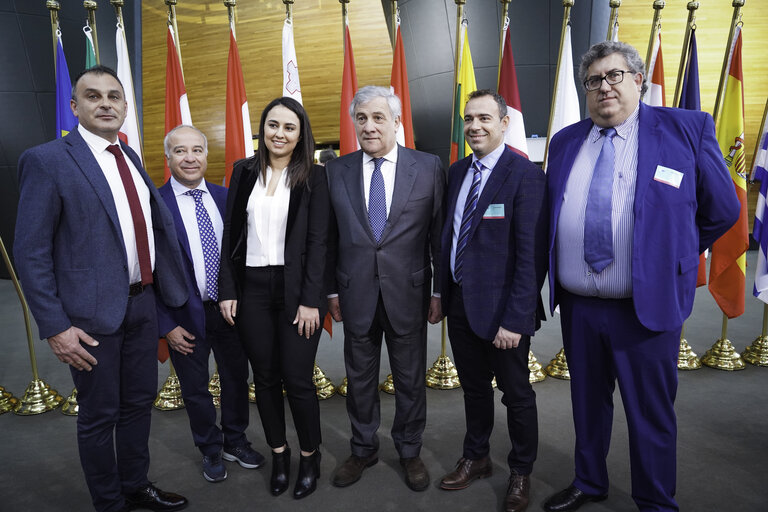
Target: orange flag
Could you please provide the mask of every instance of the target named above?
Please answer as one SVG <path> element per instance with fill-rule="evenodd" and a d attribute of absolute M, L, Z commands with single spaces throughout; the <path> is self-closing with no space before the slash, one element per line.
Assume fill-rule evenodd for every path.
<path fill-rule="evenodd" d="M 344 62 L 343 69 L 340 110 L 340 155 L 351 153 L 358 149 L 358 143 L 352 118 L 349 113 L 349 107 L 358 88 L 355 67 L 349 27 L 345 26 L 345 33 Z"/>
<path fill-rule="evenodd" d="M 403 146 L 413 149 L 415 148 L 409 87 L 406 62 L 403 42 L 399 24 L 398 22 L 391 77 L 391 87 L 394 93 L 398 96 L 402 103 L 401 122 L 397 135 L 397 142 Z"/>

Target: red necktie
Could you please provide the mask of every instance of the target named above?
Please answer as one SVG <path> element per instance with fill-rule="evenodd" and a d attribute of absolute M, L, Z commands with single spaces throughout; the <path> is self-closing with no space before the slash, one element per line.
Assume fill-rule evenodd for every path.
<path fill-rule="evenodd" d="M 147 236 L 147 229 L 144 215 L 133 179 L 129 168 L 119 145 L 110 145 L 106 149 L 115 156 L 118 169 L 126 194 L 132 218 L 141 276 L 141 285 L 147 285 L 153 282 L 149 244 Z"/>

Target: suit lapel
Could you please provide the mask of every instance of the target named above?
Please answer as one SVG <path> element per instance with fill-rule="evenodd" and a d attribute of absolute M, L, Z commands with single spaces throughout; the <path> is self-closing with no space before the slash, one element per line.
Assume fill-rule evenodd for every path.
<path fill-rule="evenodd" d="M 403 151 L 402 147 L 398 146 L 398 157 L 396 167 L 392 199 L 386 225 L 380 240 L 384 240 L 387 235 L 395 224 L 407 203 L 416 179 L 416 172 L 415 161 L 409 152 Z"/>
<path fill-rule="evenodd" d="M 305 186 L 298 186 L 296 187 L 292 187 L 290 191 L 289 207 L 286 226 L 286 241 L 290 236 L 291 232 L 296 220 L 297 215 Z"/>
<path fill-rule="evenodd" d="M 175 194 L 169 181 L 157 191 L 160 195 L 166 204 L 173 218 L 178 240 L 184 251 L 184 253 L 190 262 L 192 261 L 191 251 L 187 234 L 184 223 L 179 210 Z"/>
<path fill-rule="evenodd" d="M 657 119 L 655 113 L 652 108 L 641 103 L 638 121 L 639 125 L 638 138 L 638 156 L 636 176 L 636 186 L 633 210 L 636 218 L 638 214 L 638 210 L 655 172 L 656 163 L 658 162 L 658 152 L 663 142 Z"/>
<path fill-rule="evenodd" d="M 341 175 L 347 189 L 350 205 L 355 214 L 355 216 L 364 228 L 373 242 L 375 243 L 375 238 L 370 227 L 365 200 L 363 184 L 363 153 L 360 149 L 357 154 L 346 166 Z"/>
<path fill-rule="evenodd" d="M 511 150 L 505 149 L 492 171 L 484 187 L 480 196 L 474 213 L 469 235 L 469 239 L 471 239 L 475 230 L 476 230 L 493 198 L 496 196 L 497 192 L 503 188 L 503 185 L 512 174 L 513 168 L 510 164 L 512 159 Z"/>

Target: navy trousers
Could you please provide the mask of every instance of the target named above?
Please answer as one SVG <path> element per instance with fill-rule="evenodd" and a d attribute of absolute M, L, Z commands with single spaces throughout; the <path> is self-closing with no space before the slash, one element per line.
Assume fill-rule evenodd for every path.
<path fill-rule="evenodd" d="M 674 498 L 676 482 L 676 438 L 677 430 L 674 403 L 677 387 L 677 364 L 680 330 L 657 332 L 646 329 L 637 318 L 632 299 L 605 299 L 578 296 L 561 290 L 559 294 L 564 347 L 571 377 L 571 390 L 576 441 L 574 486 L 589 494 L 606 494 L 609 486 L 606 458 L 609 449 L 613 416 L 613 394 L 616 380 L 618 382 L 627 420 L 630 448 L 632 495 L 640 511 L 678 511 L 679 507 Z"/>

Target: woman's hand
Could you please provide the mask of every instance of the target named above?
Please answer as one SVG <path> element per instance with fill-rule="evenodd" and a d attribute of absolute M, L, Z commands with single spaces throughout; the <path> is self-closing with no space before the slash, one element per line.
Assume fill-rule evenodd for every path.
<path fill-rule="evenodd" d="M 236 314 L 237 308 L 237 300 L 224 300 L 219 302 L 220 311 L 225 321 L 231 325 L 234 325 L 235 321 Z"/>
<path fill-rule="evenodd" d="M 320 327 L 319 309 L 299 305 L 293 324 L 298 326 L 298 334 L 301 336 L 305 336 L 308 340 Z"/>

